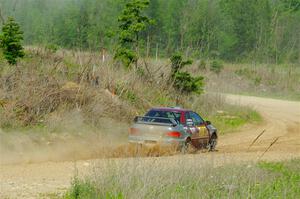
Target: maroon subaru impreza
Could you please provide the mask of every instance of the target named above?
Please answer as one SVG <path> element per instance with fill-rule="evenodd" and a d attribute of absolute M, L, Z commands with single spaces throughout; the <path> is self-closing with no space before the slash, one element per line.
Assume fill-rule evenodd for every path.
<path fill-rule="evenodd" d="M 185 150 L 189 147 L 192 146 L 197 149 L 201 148 L 206 147 L 210 150 L 215 150 L 217 142 L 218 135 L 217 134 L 217 129 L 208 121 L 203 120 L 201 116 L 193 111 L 185 109 L 174 107 L 176 108 L 153 108 L 148 111 L 144 116 L 138 116 L 134 119 L 134 123 L 130 129 L 129 142 L 133 143 L 146 144 L 177 144 L 181 150 Z"/>

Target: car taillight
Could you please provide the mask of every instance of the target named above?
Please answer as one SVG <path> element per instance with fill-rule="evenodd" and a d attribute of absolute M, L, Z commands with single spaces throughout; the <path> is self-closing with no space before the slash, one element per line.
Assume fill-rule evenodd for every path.
<path fill-rule="evenodd" d="M 179 132 L 169 132 L 168 131 L 167 136 L 172 137 L 177 137 L 177 138 L 181 137 L 181 133 Z"/>
<path fill-rule="evenodd" d="M 130 128 L 130 132 L 129 130 L 130 135 L 135 135 L 139 134 L 139 130 L 136 128 Z"/>

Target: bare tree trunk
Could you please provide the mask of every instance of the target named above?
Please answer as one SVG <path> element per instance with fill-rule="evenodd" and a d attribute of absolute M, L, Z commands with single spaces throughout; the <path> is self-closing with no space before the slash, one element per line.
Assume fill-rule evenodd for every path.
<path fill-rule="evenodd" d="M 148 33 L 147 38 L 147 50 L 146 57 L 148 58 L 149 57 L 150 47 L 150 37 Z"/>
<path fill-rule="evenodd" d="M 167 49 L 167 53 L 170 53 L 170 48 L 171 38 L 170 31 L 168 34 L 168 39 L 166 49 Z"/>
<path fill-rule="evenodd" d="M 188 45 L 185 51 L 185 56 L 188 57 L 189 57 L 189 49 L 190 47 Z"/>
<path fill-rule="evenodd" d="M 138 64 L 139 50 L 139 44 L 138 40 L 139 42 L 139 37 L 137 33 L 136 35 L 136 47 L 135 45 L 136 57 L 137 55 L 135 62 L 135 68 L 137 69 L 138 68 Z"/>
<path fill-rule="evenodd" d="M 273 17 L 272 22 L 272 27 L 271 31 L 272 39 L 274 41 L 272 41 L 274 49 L 275 49 L 275 64 L 277 64 L 278 57 L 277 53 L 278 55 L 277 42 L 278 26 L 278 11 L 277 9 Z"/>
<path fill-rule="evenodd" d="M 180 50 L 183 50 L 183 44 L 184 38 L 184 34 L 185 33 L 181 32 L 180 37 Z"/>
<path fill-rule="evenodd" d="M 155 57 L 156 55 L 156 62 L 158 59 L 158 52 L 159 44 L 157 42 L 156 47 L 156 52 Z"/>
<path fill-rule="evenodd" d="M 106 62 L 105 61 L 105 53 L 106 55 L 104 48 L 102 50 L 102 63 Z"/>
<path fill-rule="evenodd" d="M 3 13 L 1 8 L 1 4 L 0 6 L 0 19 L 2 24 L 6 23 L 5 22 L 4 18 L 2 13 Z"/>
<path fill-rule="evenodd" d="M 13 8 L 13 12 L 17 11 L 16 10 L 16 7 L 19 0 L 15 0 Z"/>

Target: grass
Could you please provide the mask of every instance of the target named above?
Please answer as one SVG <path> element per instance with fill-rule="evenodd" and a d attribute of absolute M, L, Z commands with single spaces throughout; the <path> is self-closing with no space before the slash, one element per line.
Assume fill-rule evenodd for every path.
<path fill-rule="evenodd" d="M 247 124 L 260 124 L 263 120 L 260 114 L 255 110 L 253 108 L 244 106 L 227 104 L 224 96 L 217 94 L 209 93 L 211 94 L 206 94 L 196 98 L 192 99 L 191 109 L 195 110 L 200 113 L 205 119 L 210 121 L 218 128 L 219 134 L 224 134 L 238 131 L 242 127 Z"/>
<path fill-rule="evenodd" d="M 77 198 L 75 199 L 82 198 L 96 198 L 97 196 L 97 191 L 95 187 L 91 183 L 87 182 L 82 182 L 77 178 L 75 177 L 72 182 L 72 187 L 69 193 L 64 197 L 67 199 Z M 109 196 L 108 198 L 110 198 Z"/>
<path fill-rule="evenodd" d="M 185 68 L 193 74 L 205 76 L 206 82 L 206 87 L 205 89 L 211 92 L 217 92 L 238 94 L 242 94 L 289 100 L 293 100 L 300 101 L 300 70 L 299 63 L 286 63 L 275 65 L 277 64 L 259 63 L 223 63 L 219 73 L 210 70 L 208 65 L 212 65 L 214 61 L 195 60 L 192 66 Z M 150 60 L 157 65 L 167 65 L 169 60 L 162 59 L 157 62 Z M 167 70 L 162 70 L 160 70 L 167 73 Z"/>
<path fill-rule="evenodd" d="M 213 167 L 209 164 L 193 160 L 185 162 L 177 162 L 171 161 L 166 165 L 160 161 L 153 161 L 133 160 L 129 163 L 117 163 L 113 161 L 94 169 L 94 173 L 89 177 L 84 180 L 74 179 L 70 189 L 66 193 L 63 198 L 73 199 L 74 198 L 178 198 L 276 198 L 297 198 L 300 194 L 300 160 L 296 159 L 285 162 L 261 162 L 254 164 L 246 164 L 238 165 L 232 164 L 219 167 Z"/>
<path fill-rule="evenodd" d="M 269 172 L 269 173 L 275 175 L 270 183 L 265 183 L 263 184 L 264 188 L 259 195 L 263 196 L 260 198 L 266 197 L 264 198 L 271 196 L 278 198 L 295 198 L 300 196 L 300 169 L 299 165 L 300 161 L 298 160 L 291 160 L 293 161 L 282 163 L 276 163 L 260 162 L 259 167 Z M 256 189 L 258 189 L 259 188 L 254 187 L 254 191 L 261 191 Z"/>
<path fill-rule="evenodd" d="M 261 123 L 263 119 L 262 118 L 260 114 L 254 110 L 248 107 L 242 107 L 236 108 L 238 107 L 234 106 L 233 107 L 226 112 L 227 111 L 220 112 L 215 114 L 209 118 L 212 122 L 213 120 L 215 125 L 219 128 L 221 134 L 224 134 L 237 131 L 243 126 L 247 124 L 257 124 Z"/>

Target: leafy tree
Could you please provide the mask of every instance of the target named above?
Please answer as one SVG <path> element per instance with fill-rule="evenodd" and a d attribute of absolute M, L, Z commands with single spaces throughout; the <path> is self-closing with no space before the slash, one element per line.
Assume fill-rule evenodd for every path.
<path fill-rule="evenodd" d="M 300 0 L 282 0 L 282 2 L 284 6 L 287 10 L 293 11 L 297 11 L 300 10 Z"/>
<path fill-rule="evenodd" d="M 202 76 L 197 77 L 193 77 L 187 72 L 181 72 L 180 70 L 184 68 L 186 66 L 192 64 L 192 60 L 188 60 L 184 61 L 182 57 L 178 52 L 171 57 L 172 68 L 171 71 L 171 79 L 173 82 L 173 87 L 182 94 L 183 94 L 187 95 L 192 93 L 201 94 L 203 91 L 203 87 L 204 85 Z"/>
<path fill-rule="evenodd" d="M 84 49 L 88 48 L 88 32 L 90 24 L 89 23 L 89 18 L 87 9 L 85 6 L 85 4 L 82 4 L 80 8 L 80 16 L 78 16 L 77 34 L 77 45 L 79 45 L 80 49 Z"/>
<path fill-rule="evenodd" d="M 132 0 L 126 4 L 124 9 L 122 13 L 118 19 L 119 23 L 118 38 L 118 46 L 116 51 L 115 58 L 121 60 L 126 67 L 130 67 L 131 63 L 135 63 L 136 68 L 137 68 L 139 45 L 139 36 L 141 32 L 146 29 L 147 25 L 153 22 L 148 16 L 143 15 L 142 11 L 147 8 L 149 4 L 149 0 Z"/>
<path fill-rule="evenodd" d="M 283 62 L 299 62 L 300 48 L 299 32 L 300 26 L 300 0 L 172 0 L 115 0 L 13 0 L 0 0 L 2 17 L 14 15 L 24 32 L 24 43 L 29 45 L 46 44 L 54 44 L 66 48 L 89 48 L 93 50 L 106 49 L 110 52 L 117 43 L 119 58 L 126 65 L 137 64 L 137 57 L 145 54 L 159 57 L 170 57 L 175 50 L 185 52 L 185 56 L 193 56 L 199 59 L 224 59 L 231 61 L 272 62 L 278 63 Z M 138 17 L 148 17 L 155 19 L 155 26 L 149 26 L 148 20 L 137 21 Z M 117 32 L 119 36 L 113 39 L 108 36 L 108 32 Z M 146 29 L 139 25 L 146 23 Z M 121 14 L 119 21 L 115 20 Z M 126 8 L 124 2 L 129 3 Z M 136 28 L 134 24 L 139 24 Z M 129 41 L 123 39 L 129 38 Z"/>
<path fill-rule="evenodd" d="M 90 16 L 90 24 L 88 32 L 89 48 L 90 46 L 93 50 L 97 49 L 98 50 L 104 48 L 110 50 L 115 43 L 116 43 L 115 39 L 112 39 L 118 27 L 118 22 L 116 19 L 123 9 L 122 6 L 125 0 L 91 0 L 91 5 L 87 8 Z M 84 1 L 85 4 L 88 1 Z"/>
<path fill-rule="evenodd" d="M 161 1 L 163 2 L 161 12 L 161 16 L 163 23 L 162 28 L 164 32 L 164 37 L 161 39 L 165 40 L 165 49 L 168 55 L 169 55 L 174 52 L 174 50 L 179 48 L 180 46 L 181 37 L 180 33 L 181 21 L 182 13 L 185 2 L 186 1 L 178 0 L 169 0 L 167 1 Z"/>
<path fill-rule="evenodd" d="M 20 29 L 20 27 L 16 21 L 11 17 L 9 17 L 7 22 L 3 25 L 2 30 L 2 32 L 0 36 L 0 47 L 2 48 L 4 56 L 10 65 L 16 65 L 17 63 L 17 59 L 20 58 L 24 57 L 25 53 L 21 43 L 23 39 L 23 33 Z"/>
<path fill-rule="evenodd" d="M 223 0 L 225 5 L 224 7 L 225 11 L 233 22 L 233 26 L 234 34 L 237 40 L 237 41 L 234 47 L 234 53 L 240 56 L 243 56 L 250 52 L 254 49 L 256 42 L 256 32 L 258 29 L 258 19 L 259 13 L 258 6 L 259 0 Z"/>

